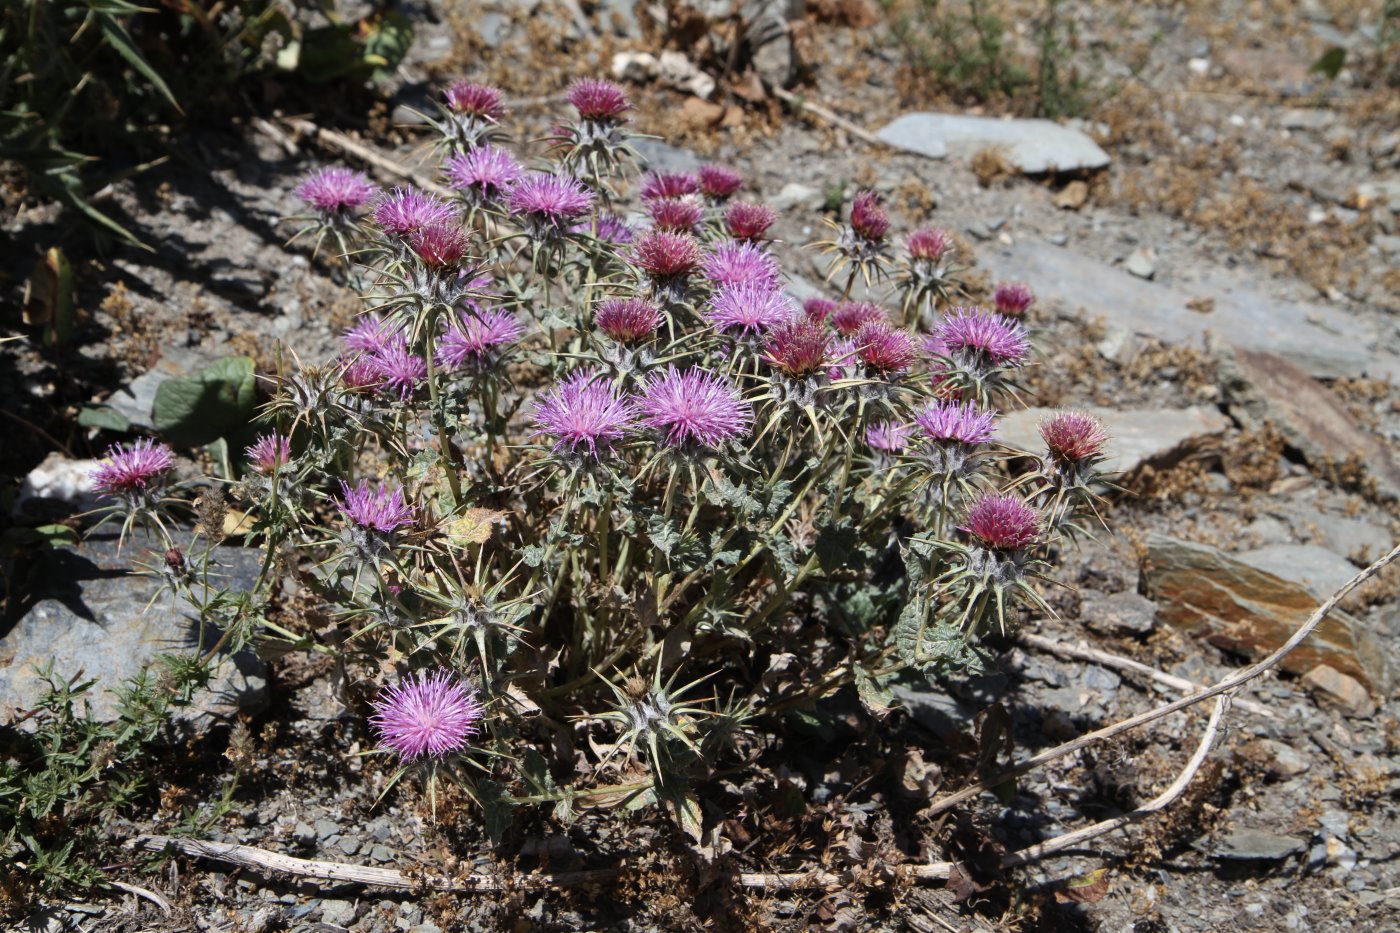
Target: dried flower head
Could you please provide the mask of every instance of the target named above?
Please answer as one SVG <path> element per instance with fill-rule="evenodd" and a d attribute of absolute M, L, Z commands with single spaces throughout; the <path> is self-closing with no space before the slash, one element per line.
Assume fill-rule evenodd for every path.
<path fill-rule="evenodd" d="M 459 81 L 447 87 L 443 93 L 447 109 L 453 113 L 496 123 L 505 114 L 501 91 L 494 87 L 466 81 Z"/>
<path fill-rule="evenodd" d="M 932 402 L 915 415 L 915 422 L 922 431 L 925 439 L 934 442 L 954 442 L 964 445 L 972 445 L 990 441 L 994 434 L 996 411 L 979 409 L 974 402 L 943 399 Z"/>
<path fill-rule="evenodd" d="M 763 332 L 793 317 L 795 310 L 791 301 L 785 293 L 760 283 L 745 283 L 722 288 L 712 296 L 706 318 L 716 329 L 741 335 L 750 335 Z"/>
<path fill-rule="evenodd" d="M 1034 295 L 1030 288 L 1023 284 L 1015 283 L 1005 283 L 1000 285 L 994 290 L 993 299 L 998 312 L 1009 317 L 1018 318 L 1024 316 L 1035 301 Z"/>
<path fill-rule="evenodd" d="M 835 300 L 819 296 L 814 296 L 806 300 L 803 304 L 803 312 L 811 320 L 823 323 L 827 321 L 837 308 L 838 304 Z"/>
<path fill-rule="evenodd" d="M 953 240 L 948 232 L 940 229 L 923 227 L 913 231 L 906 237 L 906 247 L 911 258 L 936 264 L 953 251 Z"/>
<path fill-rule="evenodd" d="M 341 480 L 342 495 L 336 503 L 350 523 L 361 529 L 387 534 L 415 522 L 414 508 L 404 500 L 402 487 L 391 488 L 381 481 L 377 488 L 372 488 L 367 480 L 362 479 L 353 488 Z"/>
<path fill-rule="evenodd" d="M 836 331 L 844 336 L 853 336 L 865 326 L 872 323 L 888 323 L 888 319 L 883 309 L 876 305 L 867 302 L 853 301 L 845 301 L 836 306 L 830 317 L 831 322 Z"/>
<path fill-rule="evenodd" d="M 461 227 L 453 223 L 446 225 L 434 224 L 418 228 L 410 234 L 408 240 L 410 249 L 427 268 L 434 269 L 455 269 L 467 255 L 469 247 L 468 237 Z"/>
<path fill-rule="evenodd" d="M 737 240 L 757 241 L 763 239 L 776 220 L 776 212 L 769 205 L 744 202 L 731 202 L 724 212 L 725 227 L 731 237 Z"/>
<path fill-rule="evenodd" d="M 698 174 L 699 188 L 705 196 L 715 201 L 725 201 L 739 191 L 743 183 L 742 175 L 730 167 L 711 164 L 700 167 Z"/>
<path fill-rule="evenodd" d="M 495 360 L 495 355 L 500 348 L 516 342 L 524 335 L 524 328 L 511 312 L 496 308 L 464 310 L 438 342 L 437 363 L 445 369 L 456 370 L 470 363 L 478 367 L 490 366 Z"/>
<path fill-rule="evenodd" d="M 697 194 L 700 190 L 700 183 L 696 176 L 686 173 L 652 173 L 645 175 L 639 196 L 645 202 L 659 199 L 676 198 Z"/>
<path fill-rule="evenodd" d="M 866 443 L 871 449 L 884 454 L 896 454 L 906 450 L 914 426 L 905 423 L 886 421 L 870 424 L 865 433 Z"/>
<path fill-rule="evenodd" d="M 918 350 L 914 340 L 907 332 L 890 327 L 886 322 L 874 321 L 864 325 L 855 335 L 857 355 L 868 371 L 886 376 L 893 375 L 906 371 L 918 357 Z"/>
<path fill-rule="evenodd" d="M 1041 532 L 1041 523 L 1036 511 L 1014 495 L 984 493 L 967 511 L 961 530 L 971 535 L 987 548 L 1003 551 L 1019 551 L 1035 543 Z"/>
<path fill-rule="evenodd" d="M 932 346 L 940 355 L 951 357 L 961 363 L 989 363 L 995 366 L 1014 366 L 1024 361 L 1029 353 L 1029 341 L 1022 325 L 997 314 L 973 307 L 969 308 L 954 308 L 934 329 Z"/>
<path fill-rule="evenodd" d="M 633 244 L 631 257 L 634 264 L 653 280 L 668 280 L 687 276 L 698 267 L 701 256 L 700 245 L 695 238 L 686 234 L 660 230 L 651 230 Z"/>
<path fill-rule="evenodd" d="M 774 257 L 763 247 L 751 242 L 725 240 L 714 245 L 703 261 L 704 273 L 716 289 L 748 283 L 763 285 L 775 290 L 779 286 L 781 279 L 780 269 Z"/>
<path fill-rule="evenodd" d="M 161 485 L 174 465 L 173 451 L 168 446 L 144 437 L 128 445 L 113 444 L 107 451 L 107 461 L 98 466 L 90 475 L 96 492 L 100 495 L 132 501 L 142 499 L 149 492 Z"/>
<path fill-rule="evenodd" d="M 1052 459 L 1069 464 L 1077 464 L 1097 459 L 1102 456 L 1107 438 L 1102 422 L 1091 415 L 1082 412 L 1066 411 L 1056 413 L 1039 425 L 1039 432 L 1046 445 Z"/>
<path fill-rule="evenodd" d="M 253 445 L 245 448 L 245 455 L 251 467 L 259 473 L 270 474 L 290 462 L 291 456 L 290 442 L 288 438 L 275 432 L 259 436 Z"/>
<path fill-rule="evenodd" d="M 553 439 L 554 452 L 586 453 L 594 458 L 623 438 L 636 415 L 636 409 L 630 401 L 617 398 L 612 387 L 604 377 L 594 371 L 582 370 L 569 375 L 554 390 L 541 394 L 533 411 L 536 431 Z"/>
<path fill-rule="evenodd" d="M 763 358 L 774 367 L 788 375 L 796 377 L 806 376 L 822 370 L 826 363 L 831 339 L 829 333 L 821 324 L 806 317 L 793 317 L 774 326 L 770 332 L 764 348 Z"/>
<path fill-rule="evenodd" d="M 433 195 L 411 188 L 396 188 L 380 198 L 373 209 L 373 219 L 376 225 L 386 232 L 401 237 L 407 237 L 421 228 L 432 226 L 444 227 L 458 224 L 455 208 Z"/>
<path fill-rule="evenodd" d="M 691 233 L 704 220 L 704 207 L 698 199 L 691 196 L 679 198 L 666 198 L 653 200 L 646 205 L 655 228 L 672 232 Z"/>
<path fill-rule="evenodd" d="M 364 173 L 343 167 L 333 166 L 312 170 L 295 189 L 294 194 L 323 215 L 332 216 L 342 216 L 354 212 L 369 202 L 379 191 L 378 186 L 372 183 Z"/>
<path fill-rule="evenodd" d="M 497 201 L 516 182 L 524 175 L 524 169 L 508 150 L 490 145 L 481 145 L 465 153 L 457 153 L 448 157 L 443 164 L 443 173 L 451 187 L 463 192 L 473 204 L 479 206 Z"/>
<path fill-rule="evenodd" d="M 881 204 L 879 195 L 873 191 L 866 190 L 858 193 L 853 200 L 850 216 L 851 227 L 859 236 L 868 241 L 877 242 L 883 239 L 890 227 L 890 220 L 887 213 Z"/>
<path fill-rule="evenodd" d="M 576 110 L 582 120 L 606 123 L 617 123 L 622 121 L 624 115 L 630 108 L 630 104 L 622 88 L 608 80 L 592 78 L 584 78 L 574 81 L 567 93 L 567 100 Z"/>
<path fill-rule="evenodd" d="M 439 759 L 462 750 L 480 731 L 484 708 L 476 693 L 455 674 L 443 669 L 409 676 L 394 686 L 383 690 L 375 702 L 375 713 L 370 720 L 380 737 L 380 744 L 396 753 L 401 760 L 410 761 L 425 758 Z"/>
<path fill-rule="evenodd" d="M 598 328 L 611 339 L 623 344 L 629 344 L 645 340 L 655 334 L 663 321 L 662 313 L 651 303 L 640 298 L 622 299 L 615 298 L 603 301 L 597 309 L 595 319 Z"/>
<path fill-rule="evenodd" d="M 673 365 L 663 372 L 652 374 L 637 401 L 643 424 L 659 431 L 665 444 L 672 446 L 696 445 L 713 448 L 748 432 L 752 418 L 751 408 L 740 397 L 737 389 L 728 379 L 693 367 L 681 372 Z"/>
<path fill-rule="evenodd" d="M 533 235 L 556 234 L 568 228 L 578 217 L 591 209 L 594 201 L 594 195 L 576 179 L 545 173 L 533 173 L 520 178 L 508 191 L 507 204 L 512 213 L 522 216 Z"/>

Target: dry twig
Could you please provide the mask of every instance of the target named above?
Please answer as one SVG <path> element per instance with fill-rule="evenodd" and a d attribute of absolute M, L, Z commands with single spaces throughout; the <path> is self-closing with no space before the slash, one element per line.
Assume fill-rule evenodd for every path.
<path fill-rule="evenodd" d="M 798 111 L 810 113 L 871 145 L 881 148 L 890 148 L 888 143 L 851 121 L 823 106 L 808 100 L 779 87 L 774 87 L 771 92 L 781 100 L 794 107 Z"/>

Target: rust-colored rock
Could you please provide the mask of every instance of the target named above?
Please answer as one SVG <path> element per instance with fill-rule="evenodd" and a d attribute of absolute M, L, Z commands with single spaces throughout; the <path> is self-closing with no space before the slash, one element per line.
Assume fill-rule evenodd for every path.
<path fill-rule="evenodd" d="M 1317 692 L 1320 698 L 1339 707 L 1349 716 L 1363 718 L 1371 716 L 1375 711 L 1375 705 L 1364 686 L 1356 679 L 1326 664 L 1320 664 L 1305 675 L 1304 681 Z"/>
<path fill-rule="evenodd" d="M 1278 649 L 1308 618 L 1322 601 L 1299 584 L 1249 566 L 1212 547 L 1154 534 L 1149 537 L 1147 557 L 1141 574 L 1144 592 L 1158 604 L 1158 620 L 1222 648 L 1256 659 Z M 1359 649 L 1355 621 L 1335 609 L 1311 636 L 1282 660 L 1281 667 L 1301 676 L 1322 663 L 1361 682 L 1368 689 L 1386 682 L 1383 658 Z"/>

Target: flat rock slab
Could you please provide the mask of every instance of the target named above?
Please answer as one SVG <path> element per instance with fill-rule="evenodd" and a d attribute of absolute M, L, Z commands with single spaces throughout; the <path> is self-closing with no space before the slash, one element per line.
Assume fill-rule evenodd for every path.
<path fill-rule="evenodd" d="M 1322 601 L 1304 584 L 1282 578 L 1230 556 L 1212 547 L 1155 534 L 1148 536 L 1148 552 L 1142 573 L 1142 590 L 1158 604 L 1157 620 L 1224 649 L 1256 659 L 1276 650 L 1302 625 Z M 1364 683 L 1369 689 L 1389 682 L 1385 652 L 1377 652 L 1358 635 L 1358 624 L 1345 614 L 1334 610 L 1306 640 L 1281 660 L 1283 669 L 1302 676 L 1323 663 Z"/>
<path fill-rule="evenodd" d="M 950 155 L 967 159 L 990 146 L 1002 149 L 1008 161 L 1023 173 L 1030 174 L 1103 168 L 1110 163 L 1110 156 L 1086 134 L 1045 119 L 1004 119 L 963 115 L 916 112 L 902 115 L 879 130 L 876 136 L 893 147 L 933 159 L 943 159 Z"/>
<path fill-rule="evenodd" d="M 1281 835 L 1257 829 L 1244 828 L 1231 831 L 1215 842 L 1210 851 L 1212 855 L 1218 858 L 1236 860 L 1281 860 L 1303 852 L 1306 848 L 1306 842 L 1301 838 Z"/>
<path fill-rule="evenodd" d="M 1339 554 L 1320 546 L 1307 544 L 1275 544 L 1237 555 L 1240 561 L 1281 578 L 1299 583 L 1321 599 L 1328 598 L 1356 574 L 1357 568 Z"/>
<path fill-rule="evenodd" d="M 1281 300 L 1223 270 L 1201 269 L 1190 284 L 1172 285 L 1141 279 L 1117 267 L 1049 243 L 1028 241 L 979 251 L 979 260 L 998 281 L 1032 281 L 1039 296 L 1103 321 L 1107 327 L 1173 342 L 1203 344 L 1207 332 L 1235 347 L 1272 353 L 1287 359 L 1309 375 L 1325 379 L 1366 377 L 1400 379 L 1400 356 L 1376 348 L 1381 345 L 1381 325 L 1328 306 Z M 1213 299 L 1213 311 L 1204 314 L 1190 309 L 1187 303 L 1199 298 Z"/>
<path fill-rule="evenodd" d="M 115 538 L 94 538 L 77 548 L 54 551 L 40 572 L 35 591 L 36 601 L 8 632 L 0 631 L 0 723 L 8 722 L 17 710 L 32 709 L 46 686 L 36 671 L 52 659 L 56 674 L 70 678 L 82 670 L 84 678 L 99 681 L 87 695 L 94 717 L 103 720 L 115 719 L 119 708 L 114 691 L 162 653 L 187 654 L 211 648 L 221 634 L 211 627 L 201 632 L 197 610 L 160 588 L 156 578 L 130 573 L 134 560 L 147 563 L 160 560 L 148 547 L 130 539 L 119 555 Z M 241 711 L 258 710 L 266 703 L 266 665 L 253 653 L 247 650 L 223 656 L 207 689 L 199 692 L 192 705 L 176 713 L 176 719 L 196 729 Z M 210 583 L 235 589 L 249 589 L 261 564 L 257 551 L 218 547 Z"/>
<path fill-rule="evenodd" d="M 1229 420 L 1214 408 L 1195 406 L 1183 409 L 1128 409 L 1080 408 L 1102 420 L 1109 437 L 1104 469 L 1129 475 L 1144 465 L 1163 467 L 1179 461 L 1201 440 L 1223 433 L 1229 425 Z M 1032 453 L 1039 453 L 1044 446 L 1037 426 L 1060 409 L 1030 408 L 1005 414 L 998 422 L 997 439 L 1010 446 Z"/>

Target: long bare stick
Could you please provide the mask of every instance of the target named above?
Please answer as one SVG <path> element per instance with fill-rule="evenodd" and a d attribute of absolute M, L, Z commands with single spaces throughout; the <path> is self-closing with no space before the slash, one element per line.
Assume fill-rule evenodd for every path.
<path fill-rule="evenodd" d="M 1207 686 L 1159 670 L 1129 658 L 1085 646 L 1073 645 L 1030 633 L 1022 633 L 1016 637 L 1020 643 L 1063 658 L 1090 662 L 1104 667 L 1133 672 L 1182 691 L 1203 691 Z M 1279 718 L 1274 711 L 1257 703 L 1236 697 L 1233 701 L 1234 706 L 1267 718 Z"/>
<path fill-rule="evenodd" d="M 1244 668 L 1213 686 L 1054 747 L 1029 758 L 995 776 L 981 780 L 934 803 L 927 812 L 932 815 L 944 812 L 986 790 L 1033 770 L 1041 765 L 1065 756 L 1094 743 L 1110 738 L 1236 688 L 1271 669 L 1311 634 L 1329 613 L 1356 587 L 1400 556 L 1400 546 L 1396 548 L 1353 577 L 1316 610 L 1300 628 L 1278 649 L 1257 663 Z"/>
<path fill-rule="evenodd" d="M 791 105 L 797 110 L 810 113 L 856 137 L 878 148 L 889 148 L 888 143 L 851 121 L 825 107 L 793 94 L 779 87 L 774 87 L 771 92 L 781 100 Z"/>
<path fill-rule="evenodd" d="M 1160 811 L 1180 797 L 1202 767 L 1219 733 L 1223 719 L 1231 704 L 1231 696 L 1227 693 L 1219 696 L 1204 733 L 1193 755 L 1169 787 L 1161 794 L 1148 803 L 1127 813 L 1053 838 L 1021 850 L 1006 857 L 1003 861 L 1004 867 L 1013 867 L 1034 861 L 1108 833 Z"/>
<path fill-rule="evenodd" d="M 411 181 L 419 188 L 445 197 L 451 197 L 454 193 L 428 176 L 384 154 L 377 149 L 358 142 L 340 132 L 320 127 L 308 120 L 297 118 L 283 118 L 282 123 L 296 133 L 310 138 L 317 142 L 360 160 L 392 175 Z"/>

